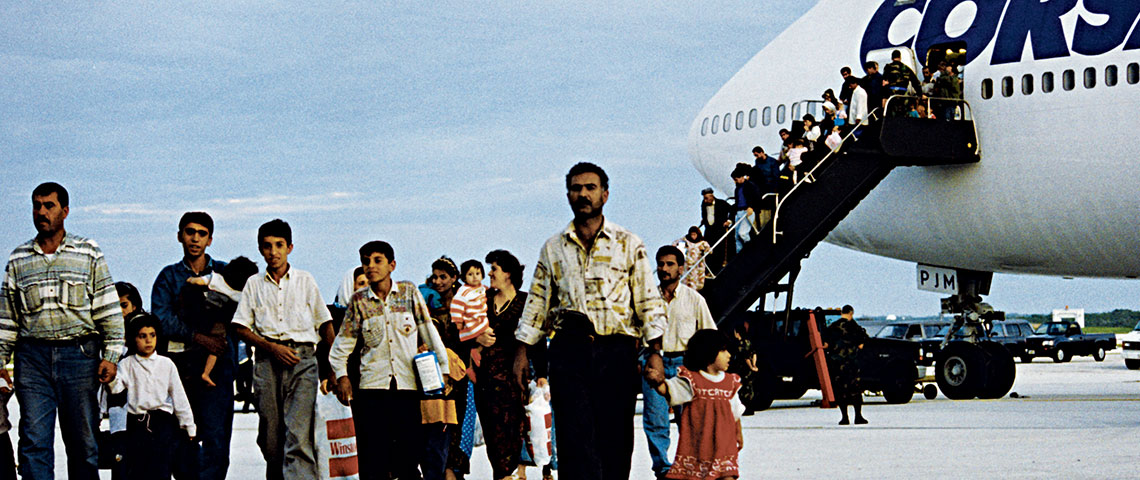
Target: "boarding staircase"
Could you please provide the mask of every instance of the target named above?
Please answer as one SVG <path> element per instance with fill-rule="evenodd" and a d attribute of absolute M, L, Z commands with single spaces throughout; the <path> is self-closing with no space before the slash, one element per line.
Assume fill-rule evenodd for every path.
<path fill-rule="evenodd" d="M 877 109 L 848 133 L 837 148 L 824 156 L 817 154 L 804 164 L 806 170 L 787 192 L 776 195 L 774 216 L 724 268 L 707 281 L 702 291 L 718 325 L 737 316 L 771 292 L 786 292 L 787 311 L 791 308 L 793 288 L 802 261 L 895 167 L 963 164 L 977 162 L 982 157 L 968 103 L 958 100 L 960 114 L 950 121 L 913 118 L 905 115 L 884 115 L 883 112 L 902 111 L 899 106 L 915 98 L 899 96 L 890 99 L 884 109 Z M 731 229 L 719 242 L 733 241 Z"/>

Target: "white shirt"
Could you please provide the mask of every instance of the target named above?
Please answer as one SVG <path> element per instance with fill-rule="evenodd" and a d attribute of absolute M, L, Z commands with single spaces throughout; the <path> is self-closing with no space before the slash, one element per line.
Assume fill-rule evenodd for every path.
<path fill-rule="evenodd" d="M 196 428 L 189 403 L 175 365 L 170 359 L 156 353 L 147 358 L 136 355 L 131 355 L 124 358 L 118 364 L 116 379 L 111 387 L 112 393 L 120 393 L 126 390 L 127 396 L 126 409 L 130 414 L 141 415 L 151 411 L 158 410 L 175 415 L 181 428 L 185 430 L 189 436 L 196 436 Z"/>
<path fill-rule="evenodd" d="M 329 361 L 337 379 L 347 375 L 347 359 L 358 343 L 362 341 L 359 388 L 388 390 L 394 378 L 398 390 L 417 390 L 413 361 L 421 343 L 434 352 L 442 373 L 450 371 L 447 352 L 430 316 L 426 303 L 416 286 L 410 282 L 392 282 L 391 289 L 383 301 L 371 288 L 363 288 L 352 295 L 340 330 L 330 350 Z"/>
<path fill-rule="evenodd" d="M 225 282 L 224 278 L 221 274 L 213 273 L 209 275 L 208 285 L 208 289 L 212 291 L 223 295 L 235 302 L 240 302 L 241 292 L 233 289 Z"/>
<path fill-rule="evenodd" d="M 852 93 L 850 108 L 849 118 L 852 123 L 858 123 L 864 119 L 868 113 L 868 101 L 869 103 L 867 92 L 861 87 L 857 86 Z"/>
<path fill-rule="evenodd" d="M 704 297 L 691 287 L 679 283 L 674 293 L 674 298 L 666 303 L 667 324 L 663 338 L 663 351 L 669 353 L 684 352 L 687 348 L 687 342 L 696 331 L 703 329 L 716 329 L 717 325 L 713 319 Z"/>
<path fill-rule="evenodd" d="M 275 341 L 288 341 L 317 344 L 320 340 L 318 330 L 323 323 L 331 321 L 331 315 L 324 303 L 314 279 L 308 272 L 290 267 L 279 283 L 274 281 L 269 273 L 249 280 L 244 288 L 232 323 L 246 327 L 264 338 Z"/>

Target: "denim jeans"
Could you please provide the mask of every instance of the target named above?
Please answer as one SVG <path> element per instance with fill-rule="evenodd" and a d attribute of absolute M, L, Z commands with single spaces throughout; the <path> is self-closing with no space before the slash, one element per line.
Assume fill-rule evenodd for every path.
<path fill-rule="evenodd" d="M 18 339 L 15 351 L 15 391 L 20 408 L 19 437 L 19 468 L 22 478 L 43 479 L 54 479 L 54 438 L 56 415 L 58 410 L 60 429 L 67 456 L 68 479 L 98 479 L 97 448 L 95 436 L 100 418 L 97 397 L 99 385 L 97 374 L 101 360 L 100 341 L 93 338 L 76 345 L 51 345 L 31 339 Z"/>
<path fill-rule="evenodd" d="M 217 387 L 210 387 L 201 380 L 205 356 L 200 350 L 169 354 L 177 368 L 193 412 L 197 429 L 197 438 L 201 440 L 201 447 L 196 443 L 179 440 L 172 469 L 175 480 L 224 480 L 227 475 L 230 457 L 230 446 L 234 409 L 234 365 L 236 338 L 229 336 L 226 354 L 219 356 L 211 376 Z"/>
<path fill-rule="evenodd" d="M 735 219 L 736 239 L 736 252 L 738 253 L 742 251 L 743 247 L 751 238 L 752 226 L 752 222 L 748 221 L 748 214 L 746 210 L 737 211 Z"/>
<path fill-rule="evenodd" d="M 670 470 L 671 464 L 668 458 L 668 454 L 670 442 L 670 433 L 669 404 L 668 399 L 661 395 L 642 377 L 643 408 L 642 419 L 652 461 L 652 468 L 655 474 L 660 477 Z M 683 362 L 683 356 L 669 357 L 663 357 L 666 378 L 674 378 L 678 372 L 678 368 Z M 676 416 L 680 417 L 681 407 L 674 407 Z M 640 361 L 643 368 L 646 363 L 646 356 L 643 355 Z"/>

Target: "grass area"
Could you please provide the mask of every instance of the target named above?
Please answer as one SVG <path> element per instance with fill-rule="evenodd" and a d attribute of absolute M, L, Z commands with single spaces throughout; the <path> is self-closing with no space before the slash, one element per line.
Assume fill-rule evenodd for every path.
<path fill-rule="evenodd" d="M 1124 327 L 1094 327 L 1090 326 L 1082 330 L 1086 333 L 1093 333 L 1100 334 L 1104 333 L 1123 334 L 1130 332 L 1132 328 Z"/>

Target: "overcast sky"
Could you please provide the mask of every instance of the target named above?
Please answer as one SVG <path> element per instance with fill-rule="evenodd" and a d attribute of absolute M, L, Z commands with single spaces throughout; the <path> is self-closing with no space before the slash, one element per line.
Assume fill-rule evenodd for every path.
<path fill-rule="evenodd" d="M 699 109 L 747 60 L 809 7 L 811 2 L 754 0 L 613 4 L 609 2 L 243 2 L 9 2 L 0 7 L 0 219 L 0 249 L 7 251 L 34 235 L 28 194 L 41 181 L 59 181 L 73 194 L 67 230 L 99 241 L 116 279 L 134 282 L 147 296 L 159 269 L 181 257 L 175 234 L 182 211 L 209 211 L 218 223 L 210 253 L 221 260 L 244 254 L 260 262 L 254 233 L 261 223 L 279 217 L 293 225 L 295 247 L 291 265 L 312 272 L 330 302 L 344 272 L 357 264 L 356 248 L 372 238 L 390 241 L 396 249 L 396 277 L 421 282 L 430 272 L 430 261 L 445 253 L 459 262 L 501 247 L 516 253 L 531 271 L 542 242 L 571 219 L 561 178 L 573 163 L 590 160 L 606 168 L 612 178 L 607 217 L 641 235 L 651 249 L 679 238 L 698 218 L 699 191 L 708 184 L 688 162 L 685 133 Z M 914 265 L 823 245 L 805 262 L 796 297 L 801 306 L 854 304 L 861 314 L 935 314 L 939 295 L 916 290 Z M 1138 282 L 997 275 L 989 302 L 1009 312 L 1042 313 L 1068 305 L 1096 311 L 1137 307 Z"/>

